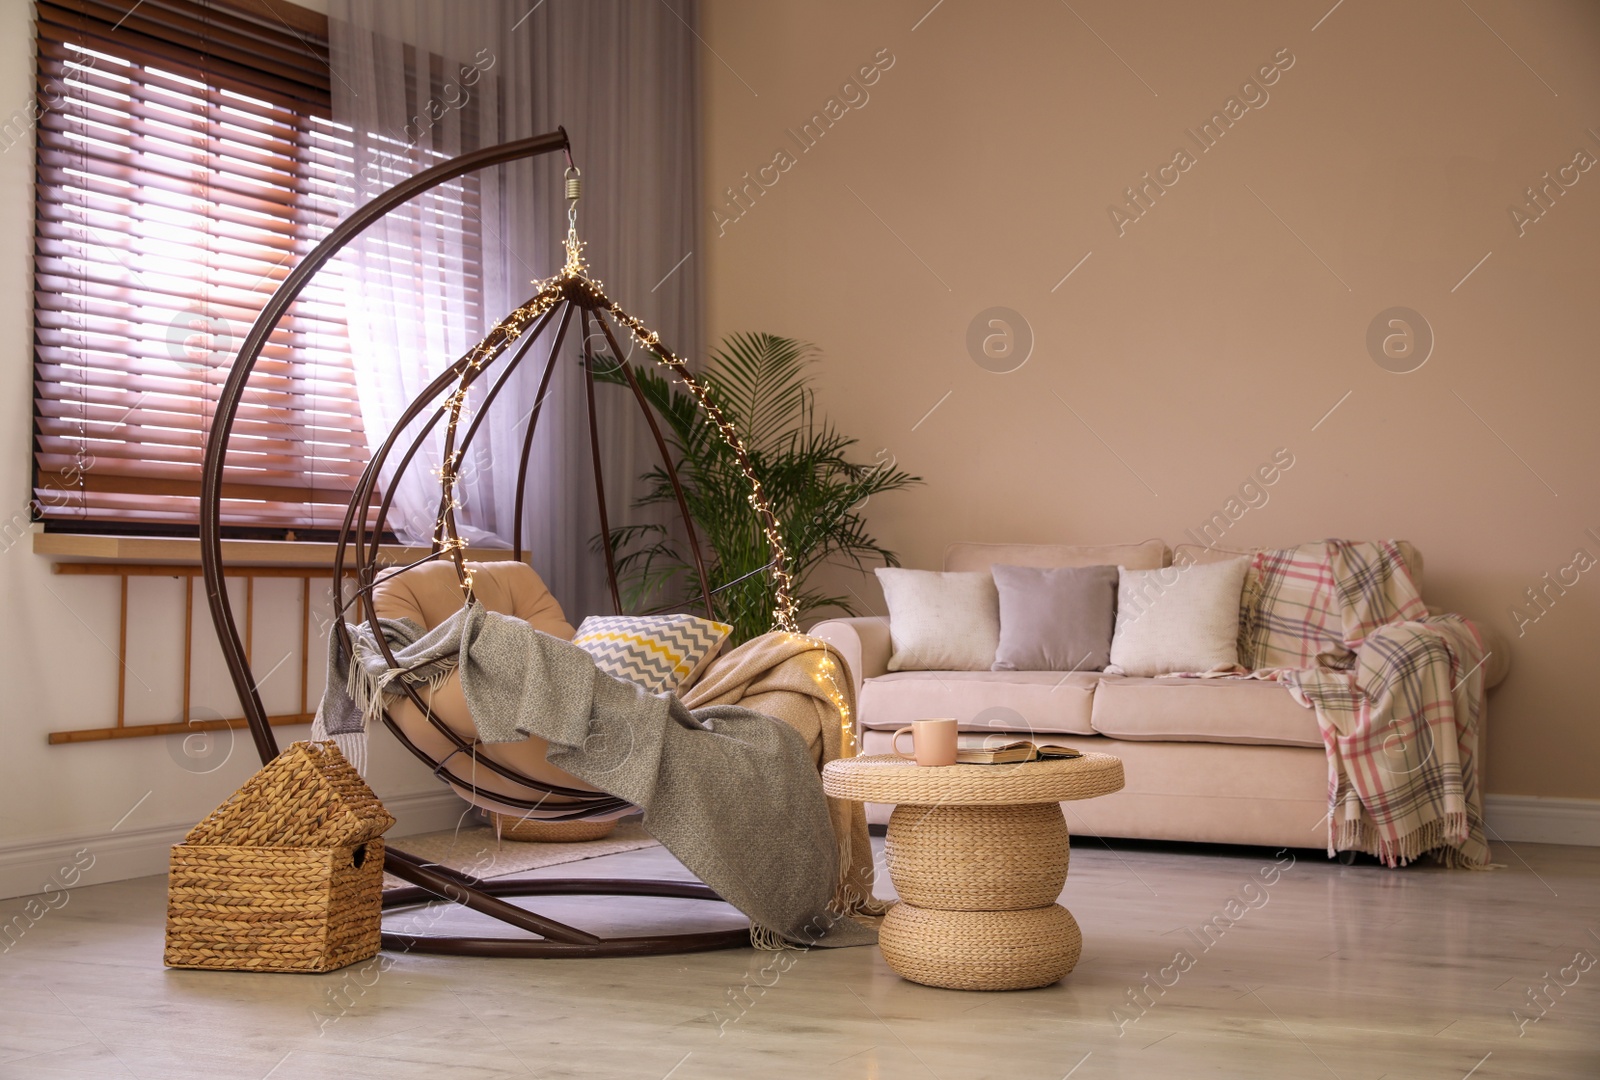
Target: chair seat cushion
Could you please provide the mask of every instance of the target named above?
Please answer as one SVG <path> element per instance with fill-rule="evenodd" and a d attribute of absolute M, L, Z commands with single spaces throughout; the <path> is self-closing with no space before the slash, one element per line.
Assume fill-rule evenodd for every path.
<path fill-rule="evenodd" d="M 498 774 L 492 765 L 503 766 L 535 781 L 560 787 L 590 792 L 601 790 L 547 762 L 548 742 L 535 736 L 513 742 L 478 745 L 475 755 L 457 751 L 456 745 L 430 722 L 410 699 L 401 697 L 389 706 L 386 712 L 403 736 L 434 761 L 448 761 L 449 774 L 472 781 L 470 788 L 452 784 L 470 803 L 520 816 L 526 811 L 499 799 L 536 800 L 545 794 Z M 429 705 L 433 715 L 464 741 L 471 742 L 478 737 L 460 682 L 459 672 L 452 672 L 431 690 L 422 686 L 418 695 Z M 553 811 L 573 801 L 568 797 L 549 795 L 540 808 Z"/>
<path fill-rule="evenodd" d="M 908 671 L 888 674 L 864 681 L 858 708 L 867 729 L 892 730 L 923 718 L 955 716 L 962 731 L 988 731 L 1093 734 L 1091 703 L 1100 672 L 1007 671 Z"/>
<path fill-rule="evenodd" d="M 1245 679 L 1145 678 L 1104 677 L 1094 695 L 1091 720 L 1094 731 L 1113 738 L 1134 741 L 1208 742 L 1319 748 L 1324 745 L 1313 709 L 1301 707 L 1283 685 L 1268 681 Z"/>
<path fill-rule="evenodd" d="M 474 594 L 487 610 L 522 618 L 537 630 L 565 640 L 572 640 L 575 630 L 565 618 L 560 606 L 536 572 L 527 564 L 513 560 L 466 563 L 472 575 Z M 447 560 L 439 560 L 396 573 L 388 572 L 373 590 L 374 607 L 380 617 L 391 619 L 407 618 L 430 630 L 453 616 L 464 604 L 455 565 Z"/>
<path fill-rule="evenodd" d="M 400 698 L 386 711 L 403 736 L 433 762 L 448 762 L 448 774 L 471 781 L 469 785 L 450 784 L 466 800 L 485 809 L 520 816 L 527 812 L 516 803 L 542 799 L 538 816 L 570 811 L 574 799 L 545 793 L 499 775 L 492 766 L 498 765 L 542 783 L 583 791 L 599 790 L 545 760 L 548 744 L 537 736 L 515 742 L 479 745 L 475 756 L 462 751 L 407 698 Z M 475 596 L 489 610 L 523 619 L 537 630 L 570 641 L 575 632 L 537 573 L 524 562 L 508 561 L 469 562 Z M 382 579 L 373 592 L 373 606 L 380 618 L 407 618 L 431 630 L 461 609 L 464 600 L 454 565 L 441 559 Z M 418 690 L 434 716 L 461 739 L 471 744 L 478 736 L 456 672 L 452 672 L 436 686 Z M 630 812 L 626 808 L 604 817 Z"/>

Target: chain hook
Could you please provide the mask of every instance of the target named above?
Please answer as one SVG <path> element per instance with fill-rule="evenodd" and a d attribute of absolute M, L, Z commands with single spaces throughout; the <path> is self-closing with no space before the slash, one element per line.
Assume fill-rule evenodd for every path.
<path fill-rule="evenodd" d="M 570 158 L 564 177 L 565 198 L 568 204 L 568 232 L 565 244 L 566 256 L 566 265 L 563 272 L 569 275 L 581 272 L 583 268 L 581 256 L 581 244 L 577 235 L 577 205 L 582 193 L 582 182 L 580 169 L 570 163 Z"/>
<path fill-rule="evenodd" d="M 582 181 L 580 169 L 573 165 L 569 165 L 565 171 L 564 177 L 565 183 L 565 197 L 568 203 L 568 213 L 569 231 L 575 234 L 577 214 L 577 204 L 582 194 Z"/>

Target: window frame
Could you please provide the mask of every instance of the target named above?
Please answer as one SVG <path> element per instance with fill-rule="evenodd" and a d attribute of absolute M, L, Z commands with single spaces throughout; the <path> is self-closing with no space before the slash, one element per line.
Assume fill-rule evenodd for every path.
<path fill-rule="evenodd" d="M 199 485 L 198 456 L 231 354 L 283 275 L 338 219 L 332 192 L 337 134 L 331 123 L 326 17 L 282 2 L 150 0 L 131 6 L 124 0 L 39 0 L 36 22 L 38 97 L 34 103 L 35 199 L 33 514 L 47 531 L 168 536 L 195 536 Z M 341 289 L 335 281 L 297 302 L 272 338 L 281 391 L 253 389 L 258 405 L 282 415 L 283 424 L 244 414 L 224 481 L 226 536 L 318 539 L 337 529 L 356 477 L 369 458 L 344 337 Z M 63 232 L 95 233 L 90 213 L 104 217 L 115 200 L 92 191 L 75 206 L 61 178 L 64 131 L 98 124 L 97 139 L 79 135 L 85 160 L 100 154 L 82 189 L 116 171 L 104 152 L 121 133 L 133 148 L 158 147 L 152 157 L 129 156 L 130 206 L 206 222 L 198 304 L 191 300 L 169 325 L 129 318 L 121 335 L 107 312 L 159 293 L 175 304 L 175 291 L 92 278 L 117 258 L 115 241 L 160 247 L 162 224 L 129 217 L 128 234 L 70 256 Z M 171 360 L 155 356 L 167 409 L 140 409 L 151 389 L 141 391 L 123 416 L 157 437 L 101 439 L 124 423 L 90 433 L 89 409 L 120 408 L 140 384 L 133 377 L 96 395 L 95 374 L 129 374 L 142 362 L 137 353 L 166 334 Z M 78 335 L 108 341 L 126 355 L 107 359 L 107 348 L 79 347 L 76 383 L 60 358 L 75 351 L 60 343 L 64 297 L 49 287 L 72 278 L 62 269 L 77 264 Z M 249 289 L 214 287 L 216 264 L 245 266 L 270 248 L 275 266 Z M 162 80 L 193 83 L 188 128 L 152 105 Z M 122 114 L 89 104 L 88 82 L 111 79 L 118 70 L 133 77 Z M 179 211 L 149 196 L 157 188 L 181 206 L 195 171 L 204 174 L 204 198 Z M 77 98 L 68 92 L 70 54 L 103 57 L 107 73 L 79 64 Z M 259 184 L 285 212 L 275 218 L 253 200 L 250 169 L 266 174 Z M 80 392 L 76 439 L 61 433 L 68 387 Z M 344 385 L 324 393 L 317 380 L 342 348 Z M 201 369 L 191 384 L 170 372 L 181 351 Z M 261 166 L 250 141 L 291 152 Z M 226 354 L 216 341 L 217 310 L 229 310 Z M 170 176 L 145 167 L 167 164 L 166 154 L 193 167 Z M 103 468 L 92 450 L 115 447 L 122 465 Z M 171 407 L 185 386 L 196 395 L 192 410 Z M 195 131 L 195 103 L 204 102 L 199 143 L 184 144 Z M 292 114 L 294 134 L 284 135 L 271 122 Z M 252 423 L 263 453 L 250 459 Z M 78 449 L 67 461 L 60 448 L 75 441 Z M 331 197 L 306 196 L 317 185 Z"/>

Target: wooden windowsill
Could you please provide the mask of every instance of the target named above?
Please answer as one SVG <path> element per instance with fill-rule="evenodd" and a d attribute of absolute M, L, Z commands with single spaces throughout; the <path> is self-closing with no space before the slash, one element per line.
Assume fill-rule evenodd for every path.
<path fill-rule="evenodd" d="M 35 554 L 87 562 L 128 563 L 189 566 L 200 565 L 198 539 L 45 532 L 38 524 L 33 526 L 32 549 Z M 331 567 L 336 544 L 322 542 L 232 540 L 224 539 L 221 546 L 227 566 Z M 412 562 L 429 555 L 429 548 L 388 546 L 381 548 L 381 556 L 397 566 Z M 515 558 L 511 549 L 468 548 L 468 557 L 473 561 L 500 561 Z"/>

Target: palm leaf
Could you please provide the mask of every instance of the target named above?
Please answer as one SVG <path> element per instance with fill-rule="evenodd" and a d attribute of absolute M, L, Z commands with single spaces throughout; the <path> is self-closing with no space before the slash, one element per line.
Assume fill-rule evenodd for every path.
<path fill-rule="evenodd" d="M 876 563 L 898 566 L 898 557 L 871 537 L 861 512 L 873 496 L 922 482 L 890 461 L 859 463 L 848 456 L 857 442 L 817 417 L 808 372 L 818 353 L 811 344 L 767 334 L 734 334 L 712 353 L 701 377 L 710 396 L 740 433 L 754 471 L 780 524 L 800 618 L 829 607 L 856 613 L 847 599 L 806 588 L 807 576 L 830 561 L 863 570 Z M 736 644 L 770 629 L 776 608 L 768 568 L 774 558 L 748 500 L 749 484 L 736 457 L 684 387 L 652 365 L 631 365 L 648 405 L 663 418 L 675 468 L 702 544 L 718 617 L 733 624 Z M 679 601 L 698 600 L 698 581 L 689 554 L 670 531 L 658 525 L 631 525 L 609 531 L 628 606 L 668 601 L 676 589 Z M 659 465 L 644 473 L 637 507 L 672 505 L 676 500 L 667 471 Z M 618 366 L 605 364 L 594 372 L 598 382 L 624 386 L 628 383 Z"/>
<path fill-rule="evenodd" d="M 809 405 L 805 368 L 816 359 L 817 350 L 810 344 L 767 334 L 733 334 L 712 354 L 704 376 L 721 406 L 751 450 L 772 449 L 801 424 Z"/>

